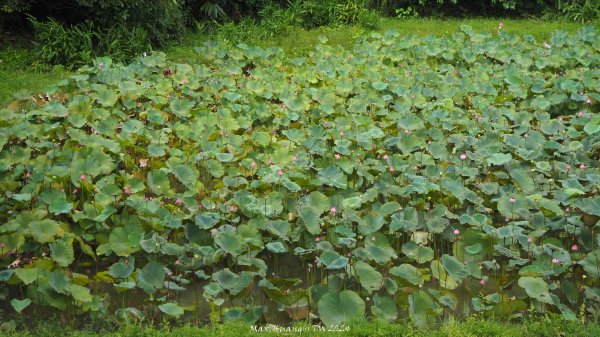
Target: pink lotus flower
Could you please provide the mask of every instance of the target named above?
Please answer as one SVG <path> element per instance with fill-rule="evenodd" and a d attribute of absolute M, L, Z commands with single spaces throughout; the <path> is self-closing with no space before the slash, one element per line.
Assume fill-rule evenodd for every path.
<path fill-rule="evenodd" d="M 291 162 L 296 162 L 297 160 L 297 158 L 294 154 L 291 159 L 293 161 Z"/>
<path fill-rule="evenodd" d="M 578 247 L 577 244 L 575 244 L 571 247 L 572 251 L 578 251 Z"/>
<path fill-rule="evenodd" d="M 582 162 L 579 166 L 580 169 L 585 169 L 585 166 Z"/>
<path fill-rule="evenodd" d="M 567 213 L 570 212 L 570 208 L 568 206 L 565 210 Z"/>
<path fill-rule="evenodd" d="M 560 264 L 560 260 L 556 258 L 553 258 L 552 261 L 553 264 Z"/>
<path fill-rule="evenodd" d="M 257 163 L 254 161 L 252 161 L 251 166 L 255 168 L 256 166 L 257 168 Z"/>
<path fill-rule="evenodd" d="M 315 240 L 317 242 L 318 242 L 322 239 L 320 237 L 316 237 Z"/>
<path fill-rule="evenodd" d="M 270 159 L 269 157 L 268 163 L 270 166 L 273 162 L 271 158 Z"/>
<path fill-rule="evenodd" d="M 486 283 L 484 279 L 481 279 L 479 282 L 481 286 L 482 284 L 482 286 L 486 284 L 484 283 Z"/>
<path fill-rule="evenodd" d="M 386 160 L 389 158 L 387 154 L 384 154 L 383 159 Z"/>
<path fill-rule="evenodd" d="M 502 29 L 504 27 L 504 23 L 502 22 L 500 22 L 498 26 L 498 29 Z"/>
<path fill-rule="evenodd" d="M 139 166 L 143 168 L 147 167 L 148 161 L 148 159 L 140 159 L 139 162 Z"/>
<path fill-rule="evenodd" d="M 512 197 L 508 200 L 512 203 L 515 203 L 516 201 L 516 199 Z"/>
<path fill-rule="evenodd" d="M 528 237 L 527 241 L 528 243 L 532 243 L 533 242 L 533 238 L 532 237 Z"/>
<path fill-rule="evenodd" d="M 330 210 L 331 213 L 334 214 L 338 211 L 337 210 L 336 207 L 332 207 Z"/>
<path fill-rule="evenodd" d="M 581 117 L 583 117 L 585 113 L 583 111 L 579 111 L 581 112 L 578 112 L 578 116 Z"/>
<path fill-rule="evenodd" d="M 335 155 L 335 159 L 338 160 L 341 158 L 341 155 L 336 153 Z"/>
<path fill-rule="evenodd" d="M 405 130 L 404 132 L 406 135 L 410 135 L 411 134 L 411 130 L 407 130 L 409 129 Z"/>
<path fill-rule="evenodd" d="M 283 170 L 279 169 L 277 173 L 280 177 L 281 176 L 284 174 Z"/>
<path fill-rule="evenodd" d="M 234 205 L 231 205 L 229 209 L 231 212 L 235 212 L 237 209 L 238 208 Z"/>
<path fill-rule="evenodd" d="M 389 172 L 394 172 L 395 170 L 393 166 L 390 166 L 389 168 Z"/>
<path fill-rule="evenodd" d="M 189 83 L 189 80 L 188 79 L 184 79 L 180 82 L 183 84 Z"/>
<path fill-rule="evenodd" d="M 27 178 L 31 177 L 31 173 L 29 172 L 27 172 L 25 176 Z"/>
<path fill-rule="evenodd" d="M 467 157 L 466 153 L 462 153 L 460 156 L 461 161 L 462 160 L 466 160 L 467 158 Z"/>
<path fill-rule="evenodd" d="M 586 99 L 586 103 L 588 104 L 592 104 L 592 102 L 591 98 L 587 98 L 589 99 Z"/>
<path fill-rule="evenodd" d="M 130 195 L 131 193 L 131 191 L 129 187 L 125 187 L 124 190 L 124 192 L 126 195 Z"/>
<path fill-rule="evenodd" d="M 528 138 L 528 133 L 526 133 L 522 136 L 525 138 Z"/>
<path fill-rule="evenodd" d="M 87 179 L 86 175 L 81 175 L 80 178 L 81 180 L 85 181 Z"/>
<path fill-rule="evenodd" d="M 344 131 L 340 131 L 339 135 L 342 137 L 346 136 L 345 135 Z"/>
<path fill-rule="evenodd" d="M 283 109 L 286 109 L 287 107 L 285 103 L 281 105 L 282 110 Z"/>
<path fill-rule="evenodd" d="M 453 235 L 459 235 L 460 233 L 461 232 L 457 229 L 454 229 L 453 233 L 455 234 Z"/>
<path fill-rule="evenodd" d="M 182 203 L 182 199 L 181 198 L 177 198 L 176 200 L 176 204 L 181 204 Z"/>

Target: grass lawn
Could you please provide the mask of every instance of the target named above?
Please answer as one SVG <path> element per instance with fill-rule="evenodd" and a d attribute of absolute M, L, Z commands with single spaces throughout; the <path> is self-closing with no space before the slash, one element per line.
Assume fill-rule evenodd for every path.
<path fill-rule="evenodd" d="M 548 318 L 520 323 L 506 323 L 482 319 L 470 319 L 460 322 L 454 322 L 442 325 L 432 325 L 425 328 L 417 328 L 409 324 L 392 324 L 381 321 L 352 323 L 341 327 L 336 331 L 323 331 L 324 328 L 302 324 L 291 327 L 292 332 L 278 331 L 273 329 L 286 327 L 273 327 L 261 326 L 271 331 L 259 331 L 259 326 L 254 328 L 250 325 L 240 323 L 211 326 L 205 325 L 155 328 L 144 324 L 120 326 L 105 324 L 84 327 L 77 329 L 67 328 L 55 321 L 46 322 L 26 330 L 20 329 L 4 332 L 0 331 L 0 336 L 11 337 L 32 337 L 36 336 L 53 337 L 164 337 L 228 337 L 251 336 L 273 337 L 286 336 L 309 337 L 382 337 L 386 336 L 413 337 L 518 337 L 526 336 L 549 337 L 561 336 L 580 337 L 600 336 L 600 326 L 593 323 L 569 322 Z"/>
<path fill-rule="evenodd" d="M 529 34 L 541 41 L 548 39 L 552 32 L 558 29 L 566 30 L 570 32 L 576 31 L 582 24 L 571 22 L 555 21 L 551 22 L 529 19 L 525 20 L 511 19 L 468 19 L 464 20 L 420 19 L 407 19 L 403 20 L 386 18 L 381 20 L 379 31 L 385 31 L 391 29 L 396 29 L 406 34 L 428 35 L 433 34 L 438 35 L 451 34 L 459 31 L 461 25 L 468 25 L 479 31 L 483 31 L 493 33 L 497 31 L 499 22 L 504 22 L 504 31 L 522 34 Z M 25 91 L 33 94 L 41 92 L 47 87 L 72 73 L 59 68 L 55 68 L 49 71 L 29 70 L 33 56 L 28 52 L 24 50 L 5 49 L 0 51 L 0 87 L 0 103 L 5 103 L 10 100 L 13 94 L 20 91 Z M 264 47 L 282 47 L 289 55 L 302 55 L 312 51 L 320 35 L 326 36 L 331 44 L 338 44 L 346 48 L 351 48 L 356 37 L 370 33 L 357 25 L 349 27 L 324 27 L 313 30 L 296 29 L 286 36 L 275 37 L 258 44 Z M 170 59 L 184 62 L 196 57 L 195 48 L 211 37 L 196 33 L 189 33 L 176 43 L 163 49 Z M 600 23 L 596 22 L 593 26 L 600 27 Z"/>

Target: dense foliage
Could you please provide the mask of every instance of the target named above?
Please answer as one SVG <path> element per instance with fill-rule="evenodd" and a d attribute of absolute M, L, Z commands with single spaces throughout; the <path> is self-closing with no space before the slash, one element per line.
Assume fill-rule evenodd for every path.
<path fill-rule="evenodd" d="M 198 49 L 199 64 L 174 64 L 157 52 L 124 67 L 102 58 L 61 84 L 57 91 L 33 102 L 27 97 L 0 111 L 0 279 L 2 295 L 18 313 L 43 305 L 75 313 L 96 312 L 139 317 L 157 312 L 178 317 L 207 301 L 213 313 L 224 320 L 254 321 L 272 317 L 277 308 L 293 319 L 306 319 L 311 313 L 330 326 L 365 314 L 392 321 L 407 312 L 417 325 L 445 317 L 478 314 L 512 317 L 531 311 L 561 314 L 564 318 L 589 317 L 597 320 L 600 313 L 599 157 L 600 35 L 589 27 L 573 35 L 558 31 L 546 42 L 503 32 L 500 25 L 497 34 L 478 34 L 468 27 L 450 37 L 401 36 L 395 31 L 364 37 L 351 51 L 321 43 L 309 57 L 289 59 L 279 49 L 227 48 L 211 42 Z"/>

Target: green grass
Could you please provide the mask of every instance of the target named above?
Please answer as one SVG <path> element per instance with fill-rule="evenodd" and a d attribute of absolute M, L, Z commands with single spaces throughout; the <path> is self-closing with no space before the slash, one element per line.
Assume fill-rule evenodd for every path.
<path fill-rule="evenodd" d="M 46 71 L 39 70 L 39 65 L 36 61 L 35 56 L 31 51 L 23 48 L 14 48 L 10 47 L 0 50 L 0 105 L 9 101 L 15 93 L 22 91 L 33 93 L 38 93 L 43 92 L 45 88 L 54 84 L 65 77 L 70 73 L 59 67 L 54 67 L 50 70 Z"/>
<path fill-rule="evenodd" d="M 553 31 L 560 29 L 573 32 L 583 26 L 579 23 L 559 21 L 550 22 L 531 19 L 468 19 L 462 20 L 452 19 L 448 20 L 438 19 L 397 19 L 385 18 L 381 20 L 379 31 L 385 31 L 389 29 L 396 29 L 405 34 L 427 35 L 431 34 L 438 35 L 452 34 L 460 30 L 460 26 L 464 24 L 469 25 L 477 31 L 493 33 L 497 32 L 499 22 L 504 22 L 504 31 L 531 35 L 542 42 L 548 39 Z M 20 91 L 27 91 L 35 94 L 43 91 L 46 87 L 55 83 L 71 73 L 56 67 L 49 71 L 29 70 L 37 64 L 32 53 L 23 49 L 6 49 L 0 51 L 0 81 L 0 105 L 9 101 L 14 93 Z M 281 47 L 288 54 L 294 56 L 307 55 L 319 41 L 319 35 L 327 36 L 330 44 L 351 48 L 356 37 L 370 33 L 357 25 L 350 27 L 323 27 L 313 30 L 295 29 L 288 35 L 261 41 L 258 45 L 264 47 Z M 163 49 L 170 59 L 183 62 L 197 58 L 194 48 L 212 37 L 197 33 L 189 33 L 176 43 Z M 594 26 L 600 29 L 600 22 L 595 22 Z"/>
<path fill-rule="evenodd" d="M 392 324 L 379 321 L 355 323 L 347 325 L 347 331 L 321 331 L 309 325 L 299 325 L 295 327 L 305 329 L 301 332 L 253 332 L 251 326 L 246 324 L 227 324 L 212 326 L 194 326 L 188 325 L 172 328 L 167 326 L 155 327 L 144 325 L 129 325 L 121 326 L 109 325 L 105 323 L 101 325 L 92 325 L 76 329 L 69 328 L 57 321 L 50 320 L 43 323 L 31 326 L 27 329 L 19 328 L 11 330 L 0 331 L 0 336 L 13 337 L 35 337 L 39 336 L 50 337 L 95 337 L 99 336 L 114 337 L 153 337 L 166 336 L 189 337 L 204 336 L 225 337 L 256 336 L 273 337 L 277 336 L 320 337 L 338 336 L 359 337 L 375 337 L 392 336 L 415 337 L 515 337 L 528 336 L 551 337 L 558 336 L 581 337 L 600 336 L 600 325 L 591 323 L 569 322 L 549 318 L 517 324 L 483 320 L 469 319 L 461 323 L 454 322 L 441 325 L 431 325 L 421 329 L 408 324 Z"/>
<path fill-rule="evenodd" d="M 532 19 L 466 19 L 462 20 L 452 19 L 447 20 L 441 19 L 402 19 L 383 18 L 378 31 L 383 32 L 393 28 L 404 34 L 412 34 L 421 36 L 430 35 L 447 35 L 460 31 L 460 25 L 468 25 L 480 32 L 497 33 L 500 21 L 504 24 L 503 30 L 508 32 L 531 35 L 541 42 L 548 40 L 553 32 L 559 29 L 574 32 L 585 25 L 580 23 L 560 21 L 543 21 Z M 345 48 L 351 48 L 354 43 L 354 39 L 363 34 L 371 33 L 358 26 L 349 27 L 321 27 L 313 30 L 295 29 L 288 35 L 274 38 L 257 43 L 262 47 L 281 47 L 287 54 L 295 56 L 304 55 L 313 50 L 315 45 L 319 42 L 319 36 L 324 35 L 332 45 L 339 45 Z M 210 37 L 198 34 L 186 34 L 178 44 L 163 49 L 171 59 L 185 61 L 197 57 L 193 47 L 200 45 Z M 600 30 L 600 22 L 595 22 L 592 26 Z"/>

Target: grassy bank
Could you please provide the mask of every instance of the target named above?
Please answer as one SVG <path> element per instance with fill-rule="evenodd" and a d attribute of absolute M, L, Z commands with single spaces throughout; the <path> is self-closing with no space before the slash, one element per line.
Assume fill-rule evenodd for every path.
<path fill-rule="evenodd" d="M 407 19 L 406 20 L 383 18 L 377 31 L 383 32 L 395 28 L 404 34 L 427 35 L 440 35 L 451 34 L 459 31 L 461 25 L 469 25 L 477 31 L 494 33 L 498 31 L 498 26 L 501 21 L 504 25 L 503 30 L 509 32 L 531 35 L 541 41 L 548 39 L 554 30 L 560 29 L 573 32 L 580 28 L 582 24 L 571 22 L 556 21 L 550 22 L 531 19 L 526 20 L 493 18 L 457 20 L 427 19 Z M 0 103 L 6 103 L 15 92 L 24 91 L 32 94 L 42 92 L 47 87 L 72 73 L 59 68 L 54 68 L 48 71 L 42 71 L 30 68 L 36 68 L 35 58 L 29 51 L 11 48 L 0 50 Z M 314 30 L 294 29 L 287 35 L 256 42 L 261 47 L 281 47 L 290 55 L 304 55 L 313 50 L 321 35 L 326 36 L 331 44 L 351 48 L 357 36 L 370 33 L 359 26 L 349 27 L 322 27 Z M 183 62 L 196 57 L 194 47 L 198 46 L 211 37 L 197 33 L 189 33 L 176 43 L 163 49 L 171 59 Z M 596 22 L 593 26 L 600 27 L 600 23 Z"/>
<path fill-rule="evenodd" d="M 0 336 L 13 337 L 21 336 L 26 337 L 42 336 L 47 337 L 95 337 L 99 336 L 112 337 L 156 337 L 160 336 L 195 337 L 201 336 L 216 337 L 262 336 L 266 337 L 285 336 L 327 337 L 332 336 L 365 337 L 401 336 L 406 337 L 512 337 L 531 336 L 548 337 L 560 336 L 579 337 L 600 336 L 600 326 L 596 324 L 573 322 L 567 322 L 548 318 L 518 324 L 472 319 L 462 322 L 455 322 L 442 325 L 431 325 L 424 329 L 420 329 L 413 326 L 402 324 L 391 324 L 379 321 L 367 323 L 355 323 L 339 328 L 340 331 L 324 331 L 320 328 L 307 325 L 297 325 L 290 328 L 291 332 L 271 330 L 272 331 L 257 331 L 251 326 L 243 324 L 228 324 L 213 326 L 186 326 L 171 328 L 164 326 L 159 328 L 140 325 L 117 326 L 106 324 L 85 327 L 78 329 L 67 328 L 57 322 L 53 323 L 45 323 L 27 328 L 20 328 L 10 331 L 0 331 Z"/>

